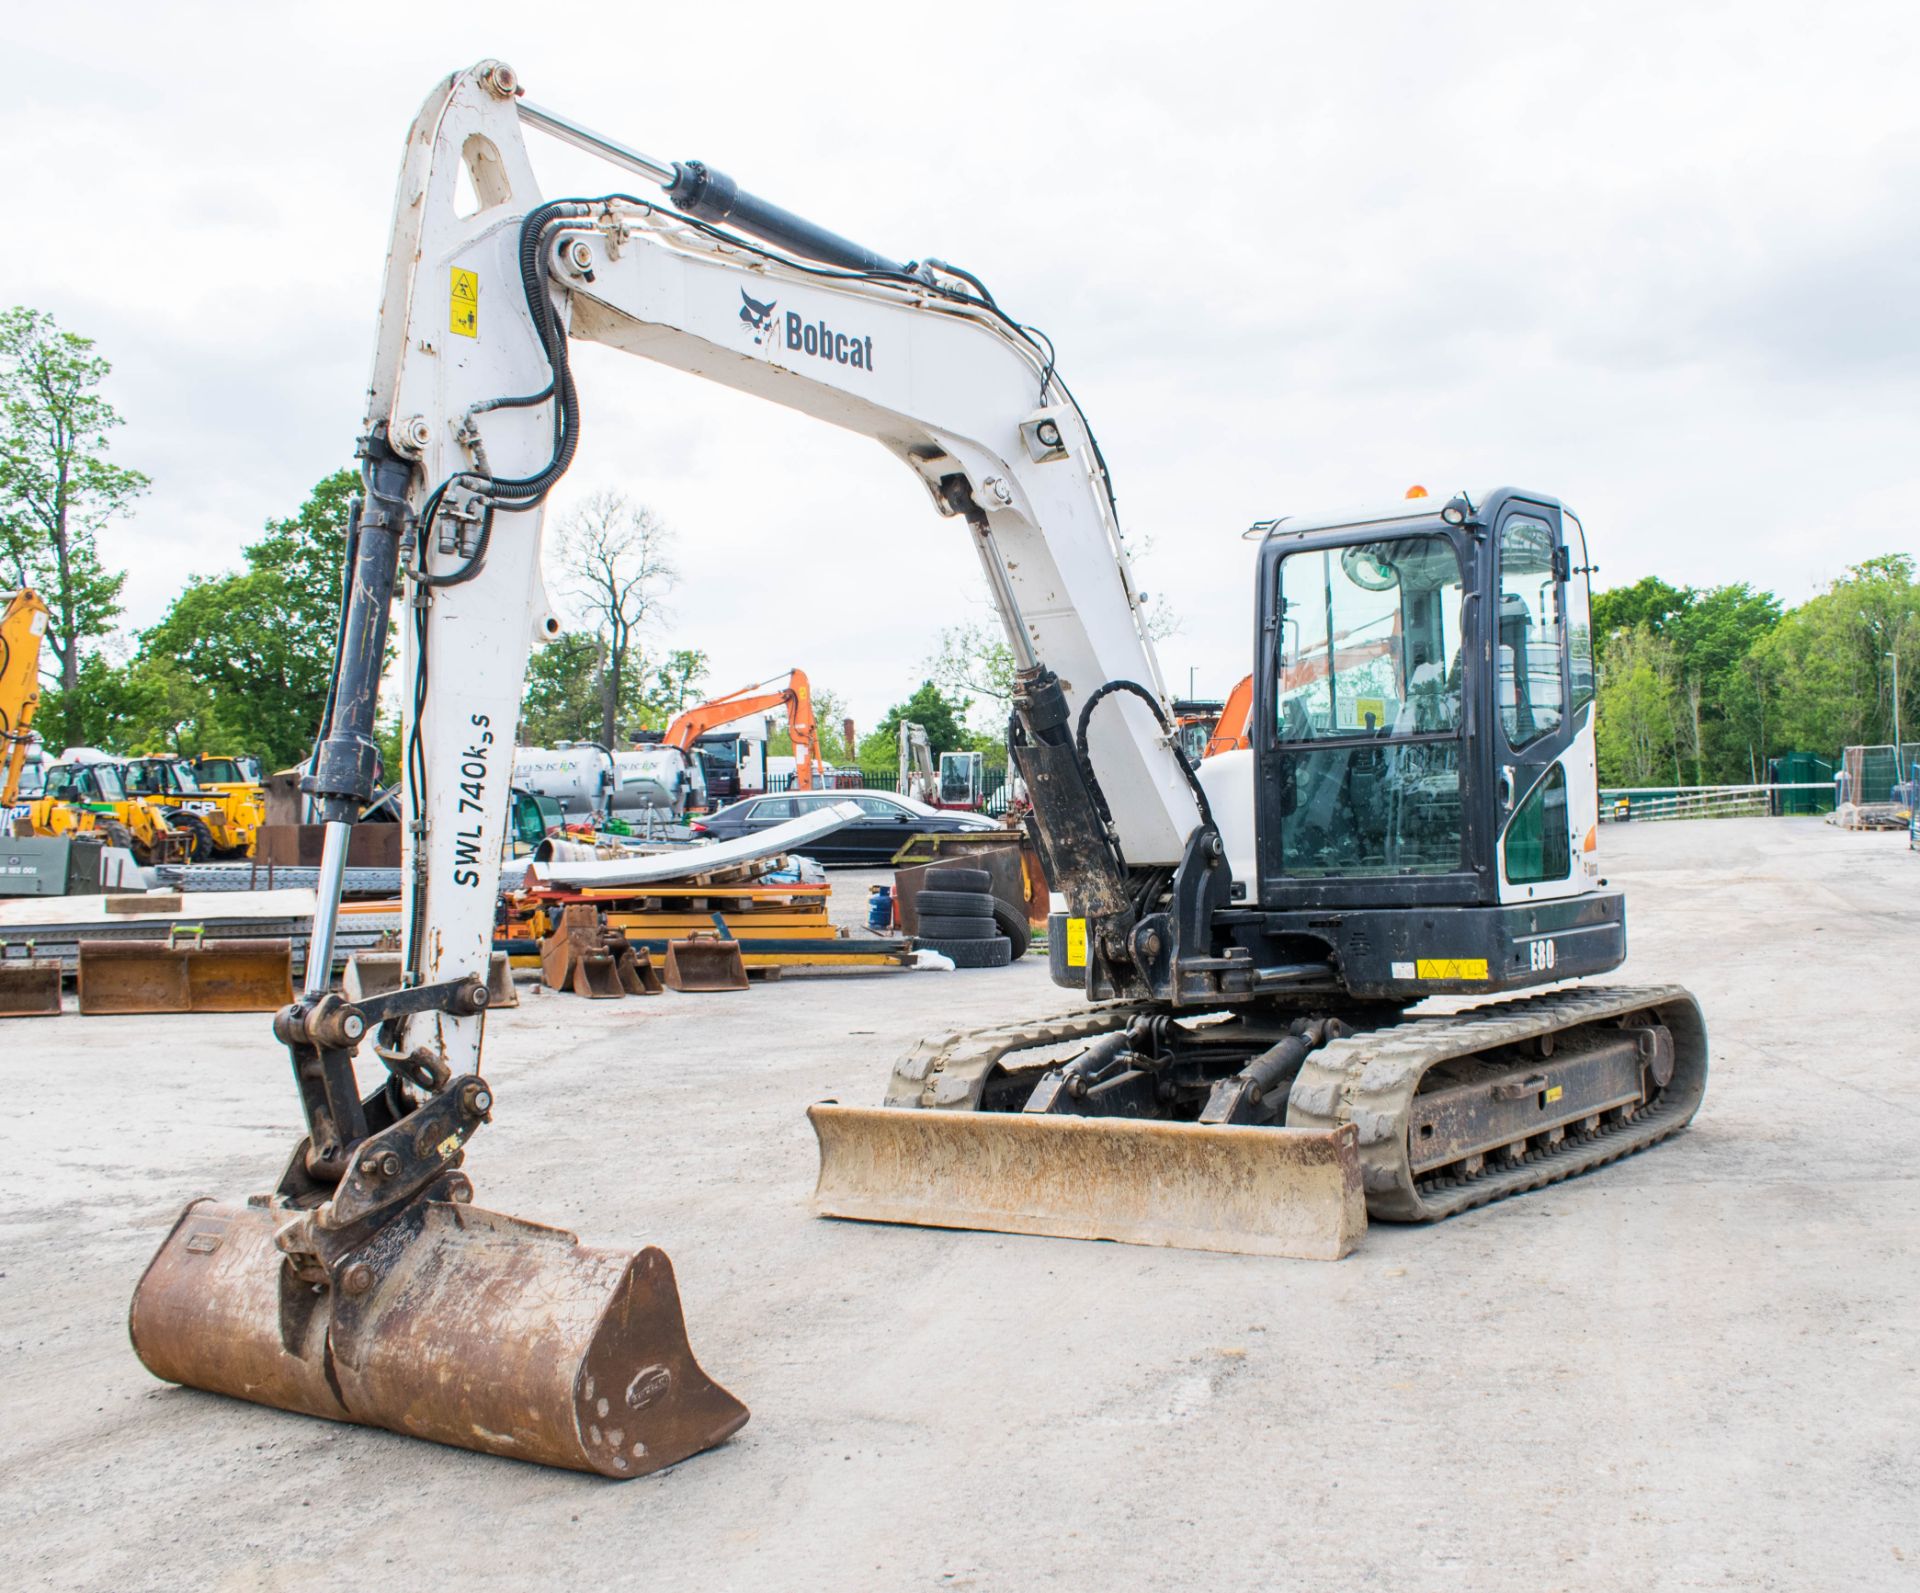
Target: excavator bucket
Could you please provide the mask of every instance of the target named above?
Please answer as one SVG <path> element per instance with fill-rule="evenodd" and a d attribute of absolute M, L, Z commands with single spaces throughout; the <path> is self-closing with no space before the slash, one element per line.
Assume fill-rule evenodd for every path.
<path fill-rule="evenodd" d="M 682 992 L 733 991 L 750 988 L 739 943 L 735 940 L 704 936 L 669 941 L 664 966 L 664 982 L 668 988 Z"/>
<path fill-rule="evenodd" d="M 813 1207 L 822 1216 L 1321 1260 L 1336 1260 L 1351 1251 L 1365 1233 L 1367 1220 L 1356 1134 L 1351 1124 L 1324 1131 L 1213 1125 L 1133 1118 L 844 1106 L 821 1102 L 808 1108 L 822 1158 Z"/>
<path fill-rule="evenodd" d="M 575 994 L 594 999 L 610 999 L 622 997 L 627 993 L 616 958 L 606 951 L 587 951 L 575 953 L 570 988 Z"/>
<path fill-rule="evenodd" d="M 77 982 L 80 1012 L 91 1015 L 197 1012 L 275 1012 L 292 1000 L 291 945 L 287 939 L 175 940 L 159 941 L 81 941 L 79 947 Z"/>
<path fill-rule="evenodd" d="M 619 932 L 610 932 L 606 938 L 607 951 L 614 961 L 616 973 L 624 993 L 637 996 L 663 994 L 664 987 L 659 974 L 653 967 L 647 948 L 636 948 Z"/>
<path fill-rule="evenodd" d="M 418 1232 L 396 1244 L 373 1242 L 359 1295 L 301 1284 L 274 1239 L 292 1214 L 257 1202 L 238 1207 L 202 1199 L 189 1204 L 152 1260 L 133 1298 L 129 1326 L 135 1351 L 151 1373 L 163 1380 L 299 1413 L 369 1426 L 482 1452 L 618 1478 L 644 1476 L 720 1443 L 744 1424 L 749 1411 L 703 1372 L 689 1346 L 671 1263 L 656 1247 L 634 1253 L 584 1246 L 570 1233 L 461 1204 L 422 1202 Z"/>
<path fill-rule="evenodd" d="M 0 1017 L 43 1015 L 58 1015 L 62 1010 L 62 966 L 58 961 L 35 958 L 29 945 L 26 957 L 6 955 L 8 948 L 0 950 Z"/>
<path fill-rule="evenodd" d="M 541 951 L 543 982 L 550 988 L 567 991 L 592 999 L 615 999 L 629 993 L 640 993 L 636 978 L 624 964 L 632 961 L 623 936 L 609 935 L 596 908 L 577 904 L 564 907 L 556 930 L 542 941 Z"/>

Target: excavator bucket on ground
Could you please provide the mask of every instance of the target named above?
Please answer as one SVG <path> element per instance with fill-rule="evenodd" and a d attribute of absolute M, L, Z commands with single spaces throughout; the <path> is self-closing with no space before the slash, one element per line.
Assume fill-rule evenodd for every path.
<path fill-rule="evenodd" d="M 541 942 L 542 979 L 549 988 L 568 991 L 592 999 L 612 999 L 627 995 L 653 995 L 662 993 L 662 985 L 645 950 L 636 951 L 621 932 L 608 929 L 596 907 L 577 904 L 564 907 L 556 930 Z"/>
<path fill-rule="evenodd" d="M 635 947 L 622 935 L 610 934 L 608 940 L 622 983 L 629 995 L 661 995 L 665 988 L 660 973 L 653 965 L 649 951 L 644 947 Z"/>
<path fill-rule="evenodd" d="M 91 1015 L 205 1012 L 273 1012 L 292 1000 L 291 945 L 287 939 L 182 940 L 170 937 L 167 941 L 81 941 L 79 947 L 77 982 L 80 1012 Z"/>
<path fill-rule="evenodd" d="M 699 936 L 669 942 L 664 965 L 664 982 L 668 988 L 682 992 L 734 991 L 750 988 L 740 945 L 735 939 Z"/>
<path fill-rule="evenodd" d="M 29 943 L 24 957 L 9 955 L 11 948 L 0 949 L 0 1017 L 43 1015 L 58 1015 L 62 1010 L 62 966 L 58 961 L 38 958 L 33 955 L 34 948 Z"/>
<path fill-rule="evenodd" d="M 855 1107 L 821 1102 L 808 1108 L 821 1155 L 813 1208 L 821 1216 L 1322 1260 L 1336 1260 L 1355 1248 L 1368 1222 L 1356 1136 L 1351 1124 L 1323 1131 L 1168 1122 L 1150 1119 Z"/>
<path fill-rule="evenodd" d="M 299 1213 L 261 1201 L 235 1206 L 202 1199 L 187 1206 L 150 1264 L 132 1300 L 129 1332 L 146 1368 L 163 1380 L 299 1413 L 369 1426 L 477 1451 L 618 1478 L 644 1476 L 720 1443 L 745 1424 L 748 1409 L 704 1373 L 690 1349 L 671 1263 L 656 1247 L 634 1253 L 584 1246 L 571 1233 L 450 1201 L 421 1201 L 400 1227 L 381 1230 L 331 1287 L 304 1282 L 276 1238 Z"/>

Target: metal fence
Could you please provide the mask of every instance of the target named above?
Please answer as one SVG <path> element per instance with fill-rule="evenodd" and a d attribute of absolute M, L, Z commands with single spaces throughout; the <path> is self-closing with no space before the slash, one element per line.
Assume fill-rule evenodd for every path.
<path fill-rule="evenodd" d="M 1832 810 L 1833 783 L 1818 781 L 1745 785 L 1681 786 L 1601 789 L 1601 821 L 1609 822 L 1741 817 L 1785 816 Z M 1824 797 L 1824 807 L 1812 805 Z"/>
<path fill-rule="evenodd" d="M 1914 763 L 1920 760 L 1920 743 L 1904 742 L 1898 747 L 1888 744 L 1850 746 L 1842 751 L 1840 774 L 1840 800 L 1862 806 L 1889 805 L 1895 803 L 1894 787 L 1906 779 Z"/>

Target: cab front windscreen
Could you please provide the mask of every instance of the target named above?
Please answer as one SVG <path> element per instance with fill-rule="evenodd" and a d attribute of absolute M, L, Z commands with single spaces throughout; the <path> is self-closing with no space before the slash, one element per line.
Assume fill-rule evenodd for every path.
<path fill-rule="evenodd" d="M 1458 741 L 1462 719 L 1462 569 L 1452 541 L 1440 534 L 1409 534 L 1382 540 L 1290 553 L 1280 562 L 1271 726 L 1279 784 L 1281 871 L 1293 877 L 1322 878 L 1444 873 L 1463 867 Z"/>

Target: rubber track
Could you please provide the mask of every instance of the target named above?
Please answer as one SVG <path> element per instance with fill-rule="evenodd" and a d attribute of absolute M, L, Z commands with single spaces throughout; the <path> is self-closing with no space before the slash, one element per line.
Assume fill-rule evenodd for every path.
<path fill-rule="evenodd" d="M 1693 998 L 1682 988 L 1613 986 L 1572 989 L 1422 1018 L 1336 1042 L 1309 1056 L 1291 1090 L 1286 1121 L 1290 1127 L 1330 1128 L 1349 1121 L 1357 1127 L 1370 1217 L 1393 1221 L 1430 1222 L 1569 1178 L 1652 1145 L 1687 1126 L 1704 1095 L 1708 1063 L 1705 1027 Z M 1521 1164 L 1498 1166 L 1471 1176 L 1438 1177 L 1416 1184 L 1408 1158 L 1408 1119 L 1421 1078 L 1442 1062 L 1527 1041 L 1538 1036 L 1651 1009 L 1675 1032 L 1675 1075 L 1654 1102 L 1627 1121 L 1605 1124 L 1594 1134 L 1569 1133 L 1558 1146 L 1531 1150 Z"/>
<path fill-rule="evenodd" d="M 1122 1027 L 1134 1017 L 1167 1009 L 1149 1001 L 1101 1001 L 1054 1019 L 946 1033 L 918 1043 L 893 1069 L 886 1095 L 887 1104 L 926 1107 L 938 1104 L 964 1110 L 977 1107 L 986 1079 L 1002 1060 L 1014 1052 L 1078 1040 L 1089 1040 Z M 965 1101 L 952 1098 L 961 1080 L 969 1087 Z"/>

